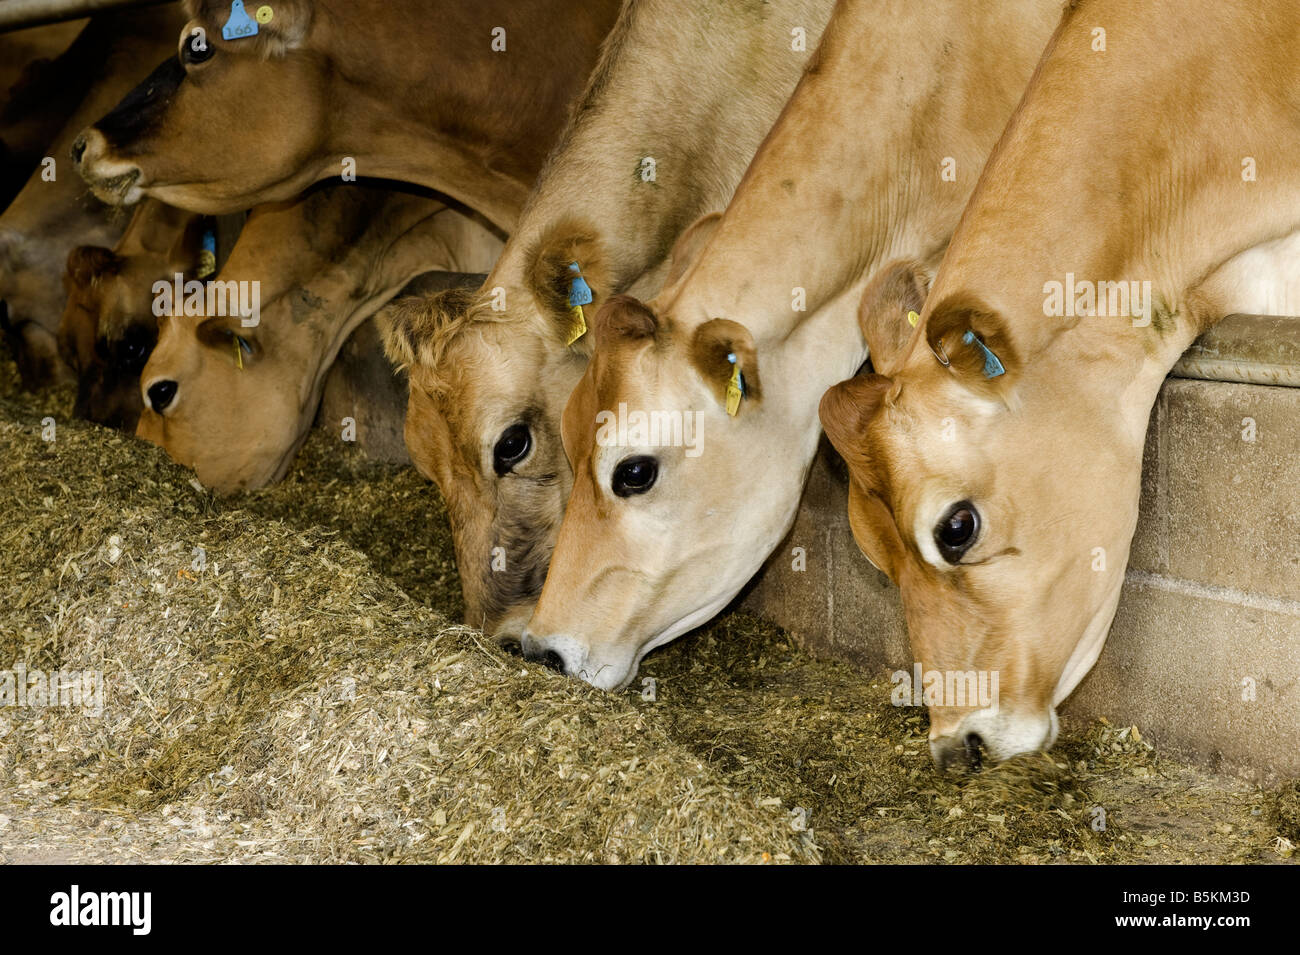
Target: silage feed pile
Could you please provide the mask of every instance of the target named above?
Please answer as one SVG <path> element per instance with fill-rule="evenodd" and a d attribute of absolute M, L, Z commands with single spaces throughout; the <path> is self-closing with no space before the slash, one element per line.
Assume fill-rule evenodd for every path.
<path fill-rule="evenodd" d="M 888 685 L 839 665 L 810 659 L 775 628 L 738 613 L 649 657 L 633 690 L 605 694 L 510 657 L 474 631 L 451 624 L 459 599 L 445 521 L 435 491 L 409 470 L 367 464 L 323 433 L 314 435 L 289 479 L 278 487 L 224 502 L 203 491 L 154 447 L 66 418 L 66 401 L 0 396 L 0 670 L 103 672 L 102 713 L 70 706 L 0 707 L 0 861 L 308 862 L 1074 862 L 1277 861 L 1292 859 L 1296 836 L 1294 789 L 1268 793 L 1159 758 L 1135 729 L 1098 724 L 1068 736 L 1049 757 L 1026 758 L 959 782 L 937 777 L 927 756 L 924 711 L 890 707 Z M 42 435 L 42 418 L 53 414 L 56 431 Z"/>

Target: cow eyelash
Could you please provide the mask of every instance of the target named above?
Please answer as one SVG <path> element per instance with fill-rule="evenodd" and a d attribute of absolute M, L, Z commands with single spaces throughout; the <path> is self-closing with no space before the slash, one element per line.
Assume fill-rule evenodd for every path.
<path fill-rule="evenodd" d="M 215 324 L 216 320 L 211 320 L 200 325 L 197 331 L 197 336 L 200 342 L 209 346 L 229 352 L 230 348 L 238 348 L 242 356 L 253 357 L 259 352 L 255 341 L 240 334 L 232 328 Z"/>
<path fill-rule="evenodd" d="M 251 356 L 254 350 L 252 345 L 249 340 L 231 330 L 226 330 L 230 340 L 237 343 L 241 350 L 246 354 Z"/>

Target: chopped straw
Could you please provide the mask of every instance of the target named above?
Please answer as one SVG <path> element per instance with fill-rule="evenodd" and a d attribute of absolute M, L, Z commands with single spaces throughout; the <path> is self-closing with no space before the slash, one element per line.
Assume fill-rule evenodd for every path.
<path fill-rule="evenodd" d="M 436 492 L 409 469 L 370 464 L 325 432 L 314 433 L 290 477 L 276 488 L 223 501 L 200 489 L 156 447 L 68 418 L 66 393 L 20 398 L 0 389 L 0 669 L 103 671 L 103 711 L 95 716 L 74 707 L 0 707 L 0 861 L 405 862 L 1042 862 L 1273 861 L 1291 857 L 1297 837 L 1295 788 L 1269 793 L 1159 757 L 1135 729 L 1100 723 L 1076 729 L 1048 756 L 1025 757 L 962 780 L 938 776 L 929 760 L 924 710 L 890 706 L 887 680 L 808 656 L 775 627 L 737 612 L 649 657 L 632 690 L 605 694 L 509 656 L 480 633 L 458 625 L 459 595 L 446 519 Z M 52 442 L 41 437 L 45 416 L 56 419 Z"/>

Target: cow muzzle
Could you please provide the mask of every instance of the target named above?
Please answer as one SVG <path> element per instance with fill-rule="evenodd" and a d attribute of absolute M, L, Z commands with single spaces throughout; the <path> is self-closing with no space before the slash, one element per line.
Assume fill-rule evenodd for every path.
<path fill-rule="evenodd" d="M 95 197 L 110 205 L 129 205 L 138 201 L 143 194 L 140 182 L 142 172 L 139 166 L 127 161 L 114 159 L 109 155 L 110 151 L 108 140 L 99 130 L 91 127 L 81 133 L 72 146 L 71 157 L 77 170 L 90 187 Z"/>
<path fill-rule="evenodd" d="M 1040 714 L 1028 713 L 1014 713 L 993 708 L 971 711 L 952 731 L 930 736 L 931 757 L 939 771 L 947 773 L 978 772 L 985 763 L 997 763 L 1017 755 L 1047 750 L 1054 742 L 1060 727 L 1055 710 L 1050 709 Z"/>
<path fill-rule="evenodd" d="M 590 648 L 574 637 L 560 634 L 540 636 L 526 629 L 520 639 L 524 659 L 540 663 L 560 673 L 580 679 L 599 689 L 616 690 L 627 684 L 636 671 L 638 662 L 634 654 L 623 660 L 624 655 L 617 652 L 604 656 L 593 653 Z"/>
<path fill-rule="evenodd" d="M 574 665 L 581 660 L 584 655 L 581 650 L 571 638 L 559 637 L 537 637 L 525 629 L 519 638 L 523 655 L 526 660 L 540 663 L 548 668 L 565 675 L 572 675 L 577 672 Z"/>

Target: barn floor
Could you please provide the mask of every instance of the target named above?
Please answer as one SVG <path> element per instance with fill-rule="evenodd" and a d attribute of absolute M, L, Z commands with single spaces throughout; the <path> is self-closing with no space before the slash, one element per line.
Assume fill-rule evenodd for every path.
<path fill-rule="evenodd" d="M 891 707 L 887 682 L 806 655 L 775 628 L 738 612 L 650 656 L 640 676 L 654 678 L 654 693 L 603 694 L 512 658 L 453 621 L 461 611 L 448 533 L 436 493 L 410 470 L 370 464 L 323 432 L 314 433 L 289 479 L 277 488 L 223 502 L 200 490 L 159 452 L 123 436 L 68 420 L 68 395 L 19 396 L 0 388 L 0 607 L 0 668 L 103 670 L 106 690 L 99 716 L 66 707 L 0 708 L 0 861 L 321 861 L 1268 862 L 1294 861 L 1299 834 L 1296 787 L 1269 792 L 1162 757 L 1132 728 L 1101 723 L 1068 729 L 1050 758 L 1023 759 L 958 782 L 936 776 L 927 754 L 924 711 Z M 56 418 L 54 442 L 41 440 L 41 418 Z"/>

